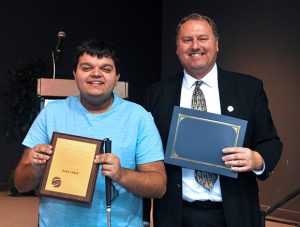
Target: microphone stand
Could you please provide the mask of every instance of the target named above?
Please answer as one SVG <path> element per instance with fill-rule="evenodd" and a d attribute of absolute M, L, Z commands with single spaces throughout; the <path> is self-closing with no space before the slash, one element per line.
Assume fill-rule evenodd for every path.
<path fill-rule="evenodd" d="M 58 32 L 58 40 L 57 44 L 55 48 L 53 48 L 52 53 L 52 58 L 53 72 L 53 76 L 52 74 L 53 79 L 55 79 L 56 73 L 56 61 L 58 57 L 61 52 L 61 48 L 63 40 L 66 36 L 66 33 L 62 31 Z"/>
<path fill-rule="evenodd" d="M 57 54 L 53 48 L 52 53 L 52 67 L 53 71 L 52 74 L 52 78 L 55 79 L 56 71 L 56 62 Z"/>
<path fill-rule="evenodd" d="M 106 199 L 107 217 L 107 227 L 110 227 L 111 225 L 111 183 L 112 185 L 111 180 L 110 178 L 106 176 L 105 179 L 106 195 Z M 105 144 L 105 153 L 111 153 L 111 140 L 107 139 L 104 140 Z"/>

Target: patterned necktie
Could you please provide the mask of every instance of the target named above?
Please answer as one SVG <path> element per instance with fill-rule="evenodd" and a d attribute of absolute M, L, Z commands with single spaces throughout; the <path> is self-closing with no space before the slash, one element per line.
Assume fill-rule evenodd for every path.
<path fill-rule="evenodd" d="M 213 186 L 217 179 L 217 175 L 216 174 L 203 171 L 199 170 L 195 170 L 195 180 L 205 188 L 210 191 L 213 187 Z M 205 98 L 203 93 L 200 87 L 202 83 L 202 81 L 196 81 L 195 84 L 196 85 L 193 93 L 192 100 L 192 109 L 195 109 L 203 111 L 207 111 Z"/>

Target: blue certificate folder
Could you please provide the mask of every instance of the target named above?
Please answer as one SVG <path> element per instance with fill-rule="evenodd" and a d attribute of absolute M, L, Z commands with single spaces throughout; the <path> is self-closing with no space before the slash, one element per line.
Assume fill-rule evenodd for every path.
<path fill-rule="evenodd" d="M 165 163 L 176 165 L 191 169 L 201 170 L 227 176 L 233 178 L 237 178 L 237 172 L 230 171 L 230 167 L 225 166 L 221 158 L 224 154 L 221 150 L 226 147 L 242 147 L 247 125 L 247 121 L 227 116 L 210 113 L 197 110 L 183 108 L 175 106 L 173 112 L 165 156 Z"/>

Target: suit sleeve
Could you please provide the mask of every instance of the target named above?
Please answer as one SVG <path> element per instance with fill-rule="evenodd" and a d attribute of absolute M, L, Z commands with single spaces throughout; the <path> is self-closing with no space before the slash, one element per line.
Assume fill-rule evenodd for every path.
<path fill-rule="evenodd" d="M 254 145 L 255 143 L 254 150 L 260 153 L 260 154 L 264 160 L 265 164 L 265 170 L 263 174 L 257 177 L 262 180 L 263 180 L 273 173 L 272 172 L 280 158 L 282 150 L 283 145 L 280 140 L 277 134 L 271 115 L 270 111 L 268 107 L 268 100 L 265 91 L 264 91 L 262 82 L 260 80 L 258 87 L 256 91 L 256 96 L 254 114 Z"/>

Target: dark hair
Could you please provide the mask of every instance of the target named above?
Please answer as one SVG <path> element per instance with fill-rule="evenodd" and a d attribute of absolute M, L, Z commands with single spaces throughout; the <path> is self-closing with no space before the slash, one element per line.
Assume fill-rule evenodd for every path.
<path fill-rule="evenodd" d="M 208 22 L 212 29 L 213 33 L 215 37 L 215 38 L 219 38 L 218 30 L 216 25 L 212 18 L 209 17 L 201 14 L 195 13 L 193 13 L 189 15 L 181 19 L 181 20 L 177 26 L 176 30 L 177 30 L 176 38 L 176 42 L 178 39 L 178 35 L 182 25 L 187 21 L 190 20 L 206 20 Z"/>
<path fill-rule="evenodd" d="M 114 62 L 116 69 L 116 73 L 119 74 L 119 60 L 117 51 L 113 44 L 103 41 L 92 39 L 82 42 L 76 49 L 76 51 L 74 56 L 73 65 L 73 70 L 76 71 L 77 65 L 80 57 L 85 53 L 92 56 L 96 56 L 99 58 L 107 57 L 111 58 Z"/>

